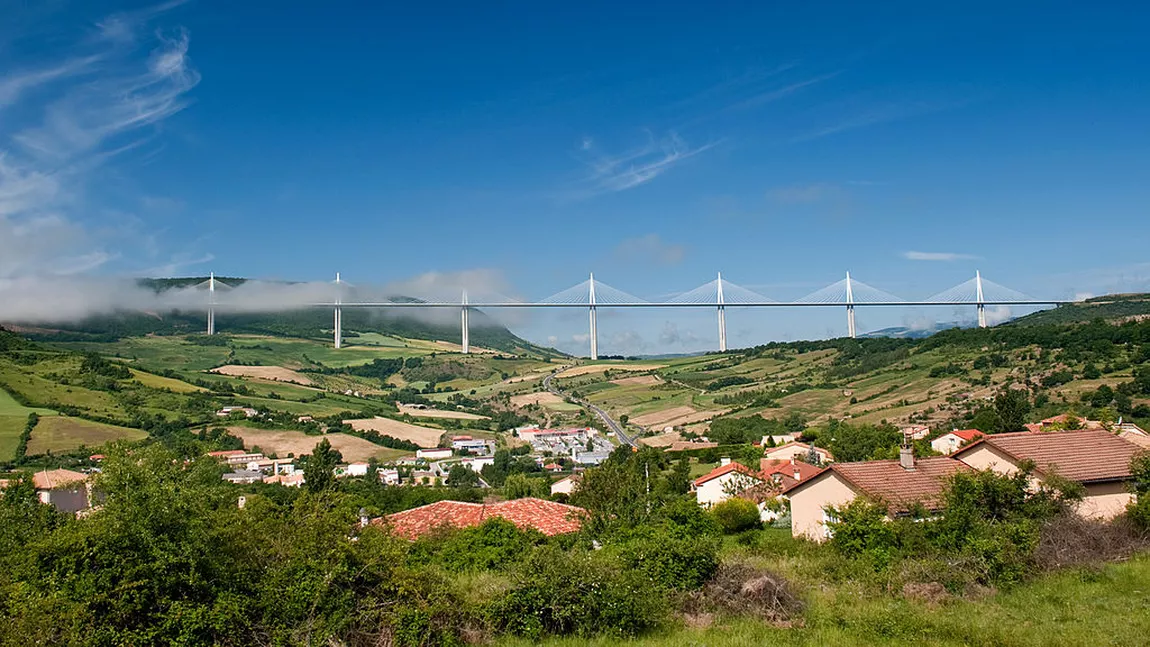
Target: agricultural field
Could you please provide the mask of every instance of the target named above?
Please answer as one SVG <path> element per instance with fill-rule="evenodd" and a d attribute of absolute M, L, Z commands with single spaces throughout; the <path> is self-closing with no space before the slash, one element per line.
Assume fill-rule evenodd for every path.
<path fill-rule="evenodd" d="M 366 419 L 355 419 L 342 421 L 358 431 L 374 430 L 382 435 L 387 435 L 398 439 L 410 441 L 422 447 L 429 448 L 437 447 L 441 436 L 445 433 L 443 429 L 439 429 L 420 426 L 388 418 L 377 417 Z"/>
<path fill-rule="evenodd" d="M 139 440 L 146 437 L 145 432 L 135 429 L 121 427 L 67 416 L 42 416 L 33 430 L 28 445 L 28 454 L 32 455 L 36 454 L 57 453 L 73 450 L 82 446 L 93 449 L 112 441 L 121 440 Z"/>
<path fill-rule="evenodd" d="M 10 460 L 13 456 L 20 437 L 27 423 L 29 414 L 36 413 L 42 416 L 55 415 L 56 412 L 46 409 L 42 409 L 25 407 L 17 402 L 6 390 L 0 388 L 0 460 Z"/>
<path fill-rule="evenodd" d="M 334 433 L 321 436 L 311 436 L 298 431 L 282 430 L 268 430 L 242 426 L 233 426 L 228 428 L 229 433 L 243 440 L 245 448 L 250 449 L 257 448 L 266 455 L 275 455 L 279 457 L 296 456 L 311 454 L 315 445 L 326 438 L 336 450 L 340 451 L 345 461 L 352 462 L 366 462 L 373 458 L 383 461 L 392 460 L 412 452 L 379 446 L 361 438 L 341 433 Z"/>

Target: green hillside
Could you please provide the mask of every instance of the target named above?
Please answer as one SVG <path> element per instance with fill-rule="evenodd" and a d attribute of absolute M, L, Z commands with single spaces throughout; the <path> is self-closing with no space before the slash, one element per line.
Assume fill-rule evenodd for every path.
<path fill-rule="evenodd" d="M 1122 320 L 1143 316 L 1150 316 L 1150 294 L 1119 294 L 1092 298 L 1081 302 L 1063 305 L 1031 314 L 1012 321 L 1007 325 L 1025 326 L 1055 324 L 1084 323 L 1097 319 L 1112 320 Z"/>
<path fill-rule="evenodd" d="M 206 326 L 205 313 L 201 311 L 175 311 L 160 313 L 121 310 L 110 314 L 92 316 L 79 321 L 42 322 L 21 326 L 34 339 L 58 341 L 113 341 L 121 338 L 148 335 L 177 335 L 203 332 Z M 350 344 L 355 344 L 357 336 L 364 333 L 375 333 L 405 338 L 460 343 L 458 313 L 436 312 L 417 317 L 410 312 L 381 309 L 346 308 L 343 313 L 344 338 Z M 230 313 L 221 308 L 216 315 L 217 331 L 238 334 L 269 335 L 331 341 L 332 333 L 332 312 L 321 307 L 265 313 Z M 470 317 L 470 341 L 473 346 L 503 351 L 553 357 L 563 355 L 556 351 L 537 346 L 518 337 L 481 311 L 473 310 Z M 159 292 L 196 285 L 206 281 L 207 277 L 139 280 L 140 285 Z M 216 280 L 238 287 L 247 281 L 241 278 L 224 278 Z M 385 298 L 396 301 L 411 300 L 403 297 L 390 296 Z M 375 295 L 367 295 L 370 300 L 384 300 Z"/>

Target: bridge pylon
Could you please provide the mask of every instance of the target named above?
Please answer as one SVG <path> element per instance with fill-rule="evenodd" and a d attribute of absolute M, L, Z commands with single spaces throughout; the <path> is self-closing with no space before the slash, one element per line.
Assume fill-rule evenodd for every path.
<path fill-rule="evenodd" d="M 468 298 L 466 287 L 462 290 L 461 305 L 461 348 L 463 354 L 469 354 L 470 350 L 469 339 L 469 321 Z"/>
<path fill-rule="evenodd" d="M 592 271 L 589 281 L 589 310 L 590 360 L 598 360 L 597 312 L 596 309 L 596 297 L 594 276 Z"/>

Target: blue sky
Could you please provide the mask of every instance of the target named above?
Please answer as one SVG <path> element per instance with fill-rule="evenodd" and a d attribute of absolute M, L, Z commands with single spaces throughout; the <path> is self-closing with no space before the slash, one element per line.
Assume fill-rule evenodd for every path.
<path fill-rule="evenodd" d="M 340 272 L 355 283 L 391 283 L 430 273 L 476 277 L 502 292 L 537 299 L 579 282 L 592 270 L 605 282 L 648 299 L 692 288 L 721 272 L 732 281 L 779 299 L 795 298 L 841 278 L 844 272 L 906 298 L 922 298 L 968 279 L 976 269 L 998 282 L 1042 298 L 1149 288 L 1150 178 L 1150 86 L 1150 9 L 1139 3 L 665 3 L 656 9 L 637 3 L 543 3 L 176 2 L 157 4 L 0 0 L 0 257 L 0 278 L 39 273 L 130 275 L 222 274 L 316 281 Z M 607 315 L 603 352 L 675 352 L 714 346 L 712 315 L 674 312 Z M 842 313 L 732 313 L 732 345 L 843 333 Z M 522 316 L 511 321 L 522 333 L 576 352 L 586 316 Z M 864 330 L 972 313 L 886 311 L 859 316 Z"/>

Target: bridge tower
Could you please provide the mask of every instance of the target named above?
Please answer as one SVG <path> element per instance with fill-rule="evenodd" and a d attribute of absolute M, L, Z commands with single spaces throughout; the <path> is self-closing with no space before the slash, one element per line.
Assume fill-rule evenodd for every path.
<path fill-rule="evenodd" d="M 469 321 L 468 298 L 466 288 L 463 287 L 461 301 L 462 306 L 461 311 L 461 346 L 463 354 L 469 354 Z"/>
<path fill-rule="evenodd" d="M 207 335 L 215 335 L 215 303 L 216 305 L 214 272 L 212 272 L 208 282 L 209 302 L 208 306 L 207 327 Z"/>
<path fill-rule="evenodd" d="M 719 352 L 727 352 L 726 328 L 725 321 L 725 304 L 721 272 L 717 273 L 717 312 L 719 339 Z"/>
<path fill-rule="evenodd" d="M 589 322 L 590 344 L 590 360 L 598 360 L 597 318 L 596 307 L 596 297 L 594 275 L 590 272 L 589 289 Z"/>
<path fill-rule="evenodd" d="M 342 348 L 342 286 L 341 275 L 337 272 L 335 281 L 336 289 L 336 295 L 334 313 L 334 320 L 333 345 L 336 350 Z"/>
<path fill-rule="evenodd" d="M 846 274 L 846 301 L 848 331 L 848 335 L 851 339 L 856 337 L 856 329 L 854 305 L 851 277 L 849 271 Z"/>
<path fill-rule="evenodd" d="M 976 276 L 975 280 L 976 286 L 976 297 L 978 324 L 979 328 L 986 328 L 987 324 L 983 286 L 980 271 L 976 270 Z"/>

